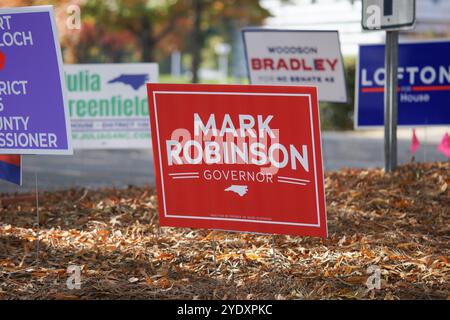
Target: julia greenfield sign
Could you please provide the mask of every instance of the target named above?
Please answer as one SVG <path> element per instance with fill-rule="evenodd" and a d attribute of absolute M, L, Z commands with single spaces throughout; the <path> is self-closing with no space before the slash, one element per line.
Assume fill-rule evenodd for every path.
<path fill-rule="evenodd" d="M 149 101 L 153 147 L 159 204 L 160 223 L 164 226 L 187 227 L 326 237 L 327 233 L 320 134 L 316 87 L 214 85 L 184 85 L 148 84 Z"/>

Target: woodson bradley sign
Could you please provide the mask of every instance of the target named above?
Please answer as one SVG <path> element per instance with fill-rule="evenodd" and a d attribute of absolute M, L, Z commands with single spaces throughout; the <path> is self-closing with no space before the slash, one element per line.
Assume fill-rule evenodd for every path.
<path fill-rule="evenodd" d="M 242 31 L 244 42 L 250 83 L 261 85 L 265 84 L 270 85 L 278 84 L 283 85 L 313 85 L 318 87 L 319 100 L 330 102 L 347 102 L 347 95 L 343 62 L 340 47 L 338 31 L 312 31 L 257 29 L 245 29 Z"/>
<path fill-rule="evenodd" d="M 314 87 L 254 86 L 222 85 L 187 85 L 147 84 L 148 89 L 153 147 L 159 204 L 160 223 L 164 226 L 191 227 L 269 233 L 318 236 L 325 237 L 327 233 L 324 194 L 323 176 L 317 93 Z"/>

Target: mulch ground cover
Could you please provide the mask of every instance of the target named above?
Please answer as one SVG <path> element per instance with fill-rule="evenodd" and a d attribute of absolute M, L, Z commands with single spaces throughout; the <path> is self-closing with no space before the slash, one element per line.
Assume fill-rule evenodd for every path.
<path fill-rule="evenodd" d="M 239 233 L 173 228 L 158 228 L 157 200 L 153 188 L 103 189 L 98 190 L 74 189 L 58 192 L 41 192 L 40 197 L 40 228 L 36 222 L 36 208 L 32 195 L 16 199 L 14 195 L 2 195 L 0 210 L 0 299 L 449 299 L 450 205 L 450 162 L 442 163 L 410 164 L 402 166 L 393 174 L 384 174 L 382 169 L 347 169 L 327 173 L 325 179 L 329 237 L 324 239 L 306 237 L 270 236 Z M 71 281 L 67 268 L 72 265 L 79 266 L 81 271 L 80 289 L 69 290 L 67 283 Z M 366 282 L 378 272 L 380 273 L 380 289 L 368 287 Z M 36 253 L 38 242 L 40 255 L 38 261 Z"/>

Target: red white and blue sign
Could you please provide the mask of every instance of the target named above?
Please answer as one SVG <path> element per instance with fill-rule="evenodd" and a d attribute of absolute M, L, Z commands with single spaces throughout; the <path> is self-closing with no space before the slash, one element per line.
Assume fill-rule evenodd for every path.
<path fill-rule="evenodd" d="M 0 8 L 0 154 L 72 154 L 70 135 L 70 125 L 65 88 L 61 52 L 56 30 L 53 7 L 49 6 L 40 7 L 10 8 Z"/>
<path fill-rule="evenodd" d="M 0 155 L 0 179 L 16 184 L 20 186 L 22 183 L 21 157 L 22 155 Z"/>
<path fill-rule="evenodd" d="M 156 181 L 158 195 L 160 224 L 164 226 L 201 228 L 253 232 L 327 237 L 327 229 L 317 91 L 315 87 L 294 86 L 192 85 L 148 84 L 149 102 Z"/>
<path fill-rule="evenodd" d="M 398 95 L 398 125 L 407 127 L 426 126 L 441 126 L 450 124 L 450 40 L 403 43 L 399 45 L 399 59 L 398 78 L 399 82 Z M 359 51 L 356 85 L 355 122 L 355 128 L 384 126 L 384 90 L 385 76 L 384 63 L 385 49 L 384 45 L 361 45 Z"/>

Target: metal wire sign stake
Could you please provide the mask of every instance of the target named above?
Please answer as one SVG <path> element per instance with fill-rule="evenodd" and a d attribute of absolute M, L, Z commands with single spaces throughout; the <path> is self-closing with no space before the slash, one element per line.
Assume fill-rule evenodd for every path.
<path fill-rule="evenodd" d="M 35 174 L 35 185 L 36 213 L 37 224 L 36 239 L 36 263 L 39 264 L 40 260 L 40 220 L 39 201 L 38 181 L 38 175 L 36 171 Z"/>

